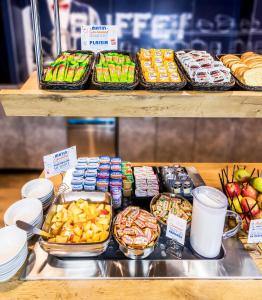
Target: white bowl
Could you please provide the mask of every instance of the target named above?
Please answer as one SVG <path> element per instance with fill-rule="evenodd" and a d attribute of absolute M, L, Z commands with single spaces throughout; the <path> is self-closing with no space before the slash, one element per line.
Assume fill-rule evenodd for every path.
<path fill-rule="evenodd" d="M 50 194 L 52 194 L 54 187 L 53 183 L 50 180 L 42 178 L 38 178 L 40 179 L 35 179 L 28 182 L 22 187 L 21 191 L 22 197 L 27 198 L 25 197 L 29 197 L 41 199 L 46 200 L 44 199 L 49 198 Z"/>
<path fill-rule="evenodd" d="M 17 259 L 16 263 L 9 267 L 9 269 L 3 272 L 1 272 L 0 278 L 0 282 L 4 282 L 7 281 L 15 275 L 24 264 L 24 263 L 26 260 L 28 254 L 28 250 L 26 247 L 26 251 Z"/>
<path fill-rule="evenodd" d="M 10 226 L 7 226 L 3 228 L 0 229 L 0 242 L 1 240 L 0 247 L 0 266 L 4 265 L 6 263 L 10 262 L 15 258 L 18 256 L 25 246 L 25 243 L 27 248 L 27 236 L 26 232 L 18 228 L 14 225 Z"/>
<path fill-rule="evenodd" d="M 4 215 L 4 223 L 7 225 L 15 225 L 17 220 L 21 220 L 30 224 L 33 224 L 38 221 L 38 220 L 43 214 L 43 210 L 41 201 L 37 199 L 31 198 L 26 198 L 21 200 L 20 200 L 11 205 L 7 210 Z"/>

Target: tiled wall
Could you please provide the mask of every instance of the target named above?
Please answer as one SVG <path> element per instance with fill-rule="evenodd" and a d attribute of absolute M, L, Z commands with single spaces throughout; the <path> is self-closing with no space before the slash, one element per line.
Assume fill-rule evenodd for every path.
<path fill-rule="evenodd" d="M 0 168 L 18 168 L 43 169 L 43 162 L 42 158 L 45 154 L 54 152 L 64 148 L 67 146 L 67 136 L 65 119 L 63 118 L 24 117 L 5 117 L 0 105 Z"/>
<path fill-rule="evenodd" d="M 200 119 L 178 118 L 120 118 L 119 123 L 119 136 L 120 154 L 124 159 L 128 159 L 132 161 L 179 161 L 183 162 L 187 161 L 204 162 L 262 162 L 262 119 Z"/>

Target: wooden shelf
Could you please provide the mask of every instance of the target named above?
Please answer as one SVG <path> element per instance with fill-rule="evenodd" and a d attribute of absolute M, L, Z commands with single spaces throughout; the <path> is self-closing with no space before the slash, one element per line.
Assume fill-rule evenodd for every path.
<path fill-rule="evenodd" d="M 10 90 L 0 90 L 0 100 L 7 116 L 74 116 L 97 117 L 197 117 L 262 118 L 262 92 L 238 91 L 216 92 L 180 91 L 147 91 L 143 90 L 129 91 L 103 91 L 93 90 L 71 91 L 48 91 L 39 89 L 37 84 L 36 73 L 33 73 L 26 83 L 20 89 Z"/>

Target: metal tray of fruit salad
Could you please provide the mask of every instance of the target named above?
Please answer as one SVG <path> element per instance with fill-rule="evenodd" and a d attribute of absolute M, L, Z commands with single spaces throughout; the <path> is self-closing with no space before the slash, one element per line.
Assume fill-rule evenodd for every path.
<path fill-rule="evenodd" d="M 97 192 L 69 192 L 62 195 L 50 208 L 48 212 L 44 223 L 42 229 L 53 236 L 49 239 L 40 237 L 39 242 L 41 247 L 49 254 L 61 257 L 88 257 L 97 256 L 103 253 L 109 244 L 112 224 L 112 205 L 111 196 L 109 193 Z"/>

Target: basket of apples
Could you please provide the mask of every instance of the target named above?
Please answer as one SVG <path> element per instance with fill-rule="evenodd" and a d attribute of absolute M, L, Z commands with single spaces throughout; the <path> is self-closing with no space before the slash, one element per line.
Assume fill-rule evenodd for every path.
<path fill-rule="evenodd" d="M 262 178 L 260 172 L 254 168 L 251 172 L 246 169 L 246 167 L 234 166 L 232 173 L 230 176 L 228 167 L 222 169 L 219 176 L 223 191 L 227 196 L 229 205 L 232 210 L 236 212 L 241 215 L 242 221 L 242 229 L 244 232 L 248 232 L 249 227 L 251 219 L 262 219 Z"/>

